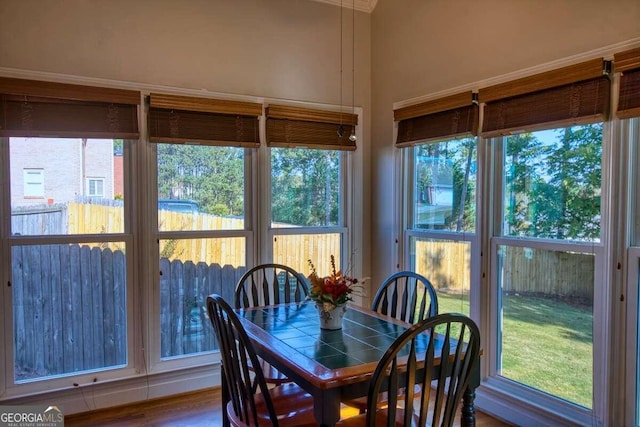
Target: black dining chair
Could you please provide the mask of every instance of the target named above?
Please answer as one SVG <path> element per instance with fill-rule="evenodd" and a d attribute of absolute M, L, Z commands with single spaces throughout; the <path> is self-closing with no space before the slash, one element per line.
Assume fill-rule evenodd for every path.
<path fill-rule="evenodd" d="M 387 278 L 377 291 L 372 304 L 372 310 L 412 324 L 434 316 L 438 314 L 438 302 L 436 290 L 428 279 L 421 275 L 410 271 L 400 271 Z M 343 401 L 346 405 L 358 409 L 361 414 L 365 412 L 367 405 L 367 398 L 356 398 Z M 414 392 L 419 393 L 419 386 Z"/>
<path fill-rule="evenodd" d="M 289 266 L 273 263 L 257 265 L 249 270 L 240 278 L 236 287 L 234 304 L 236 308 L 258 307 L 283 303 L 300 302 L 306 299 L 309 292 L 307 283 L 304 276 Z M 278 385 L 290 382 L 287 377 L 264 360 L 259 358 L 265 379 L 269 383 Z"/>
<path fill-rule="evenodd" d="M 338 425 L 343 427 L 408 426 L 452 426 L 457 409 L 470 382 L 473 371 L 477 369 L 480 347 L 480 335 L 476 324 L 467 316 L 455 313 L 446 313 L 420 321 L 406 331 L 395 340 L 380 360 L 373 374 L 368 391 L 366 413 L 342 420 Z M 397 395 L 405 390 L 408 391 L 400 406 Z M 387 403 L 383 408 L 379 404 L 380 397 L 386 399 Z M 413 391 L 418 386 L 422 392 L 416 396 Z"/>
<path fill-rule="evenodd" d="M 229 304 L 220 295 L 212 294 L 207 297 L 207 311 L 219 343 L 221 358 L 223 409 L 223 424 L 235 426 L 311 426 L 316 425 L 313 410 L 313 398 L 298 386 L 291 383 L 270 388 L 266 382 L 256 353 L 240 320 Z M 254 367 L 251 371 L 248 366 Z"/>
<path fill-rule="evenodd" d="M 372 305 L 372 309 L 378 312 L 412 324 L 424 319 L 434 316 L 438 314 L 438 302 L 436 290 L 429 280 L 423 276 L 417 273 L 409 271 L 401 271 L 392 275 L 385 280 L 378 290 L 374 298 Z"/>

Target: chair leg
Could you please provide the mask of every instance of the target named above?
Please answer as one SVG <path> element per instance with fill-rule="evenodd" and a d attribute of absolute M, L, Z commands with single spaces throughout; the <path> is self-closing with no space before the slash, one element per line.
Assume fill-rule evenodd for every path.
<path fill-rule="evenodd" d="M 229 392 L 228 387 L 223 370 L 222 363 L 221 366 L 221 388 L 222 408 L 221 412 L 222 420 L 222 427 L 230 427 L 230 423 L 227 412 L 227 405 L 230 400 Z"/>

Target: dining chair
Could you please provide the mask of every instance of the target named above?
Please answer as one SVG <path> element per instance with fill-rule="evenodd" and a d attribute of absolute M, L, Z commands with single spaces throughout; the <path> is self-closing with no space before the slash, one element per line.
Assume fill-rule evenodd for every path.
<path fill-rule="evenodd" d="M 301 274 L 289 266 L 271 263 L 258 265 L 250 269 L 239 279 L 235 292 L 235 308 L 257 307 L 283 303 L 300 302 L 306 299 L 309 292 L 306 280 Z M 259 358 L 265 379 L 269 383 L 278 385 L 290 382 L 287 377 L 264 360 Z"/>
<path fill-rule="evenodd" d="M 378 312 L 412 324 L 416 322 L 438 314 L 438 302 L 436 290 L 429 280 L 423 276 L 417 273 L 409 271 L 401 271 L 392 275 L 385 280 L 378 290 L 374 298 L 372 305 L 372 309 Z"/>
<path fill-rule="evenodd" d="M 207 297 L 207 311 L 218 341 L 221 355 L 222 391 L 223 400 L 226 404 L 223 408 L 223 424 L 235 426 L 276 426 L 280 425 L 295 426 L 316 426 L 313 410 L 313 398 L 298 386 L 291 383 L 270 388 L 266 382 L 256 353 L 240 320 L 229 304 L 219 294 L 212 294 Z M 249 371 L 249 364 L 254 367 Z"/>
<path fill-rule="evenodd" d="M 372 304 L 372 310 L 412 324 L 438 314 L 438 302 L 436 290 L 428 279 L 421 275 L 410 271 L 400 271 L 388 277 L 377 291 Z M 358 409 L 360 413 L 364 413 L 367 406 L 367 401 L 365 397 L 346 400 L 342 402 L 348 406 Z M 415 393 L 419 393 L 420 388 L 416 386 Z"/>
<path fill-rule="evenodd" d="M 342 420 L 338 425 L 343 427 L 406 426 L 437 426 L 448 427 L 453 425 L 456 412 L 478 362 L 480 347 L 480 337 L 477 325 L 467 316 L 455 313 L 446 313 L 420 321 L 402 334 L 392 343 L 379 362 L 373 374 L 368 391 L 366 413 Z M 407 394 L 400 405 L 396 397 L 401 390 L 407 390 Z M 380 407 L 378 402 L 381 397 L 388 398 L 387 405 Z M 414 395 L 415 386 L 419 386 L 422 391 L 419 396 Z"/>

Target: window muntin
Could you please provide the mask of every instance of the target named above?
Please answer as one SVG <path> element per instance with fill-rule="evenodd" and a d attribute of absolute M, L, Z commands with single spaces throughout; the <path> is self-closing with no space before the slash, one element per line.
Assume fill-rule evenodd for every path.
<path fill-rule="evenodd" d="M 245 152 L 244 148 L 204 146 L 183 144 L 157 144 L 157 170 L 158 228 L 161 231 L 241 230 L 245 228 Z"/>
<path fill-rule="evenodd" d="M 474 232 L 476 214 L 475 207 L 477 157 L 477 138 L 462 138 L 420 145 L 413 148 L 412 157 L 413 175 L 409 184 L 412 188 L 411 227 L 418 230 L 444 230 L 458 232 Z"/>

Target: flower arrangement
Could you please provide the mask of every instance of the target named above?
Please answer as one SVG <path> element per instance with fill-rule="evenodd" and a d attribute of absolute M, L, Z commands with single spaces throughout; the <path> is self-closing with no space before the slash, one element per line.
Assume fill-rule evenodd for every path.
<path fill-rule="evenodd" d="M 331 267 L 331 274 L 326 277 L 319 277 L 313 263 L 309 258 L 308 263 L 312 273 L 308 277 L 311 285 L 309 294 L 309 298 L 317 303 L 321 307 L 323 312 L 328 312 L 345 303 L 352 300 L 352 294 L 356 288 L 361 288 L 365 281 L 343 274 L 341 270 L 336 270 L 335 258 L 332 254 L 330 257 Z"/>

